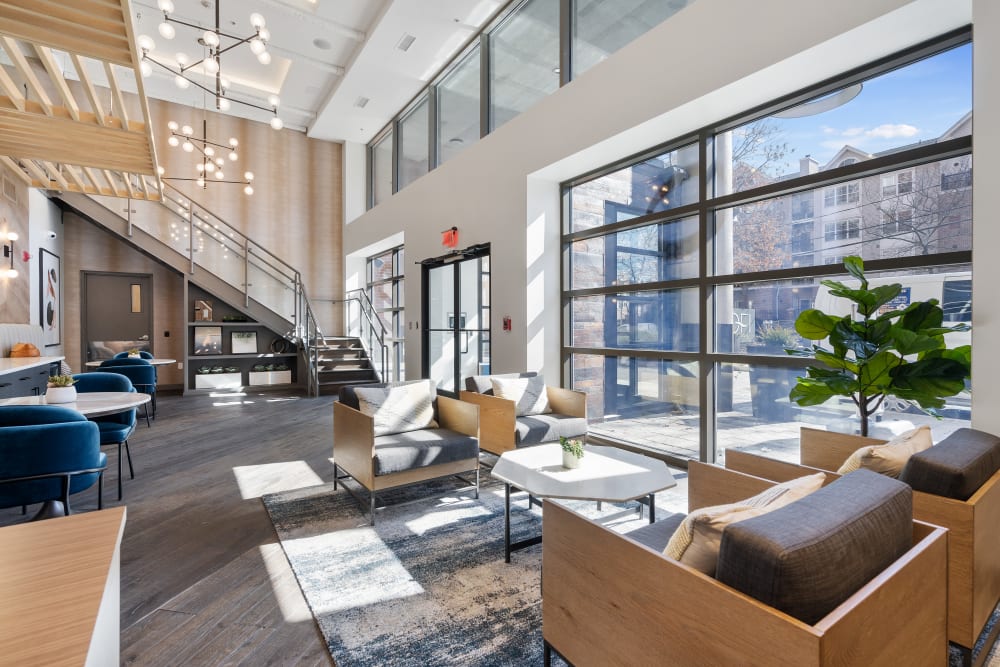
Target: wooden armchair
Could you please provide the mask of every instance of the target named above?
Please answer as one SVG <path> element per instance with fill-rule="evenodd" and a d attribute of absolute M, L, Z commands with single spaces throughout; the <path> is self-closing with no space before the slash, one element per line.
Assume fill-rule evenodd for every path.
<path fill-rule="evenodd" d="M 1000 469 L 966 500 L 959 500 L 914 490 L 913 513 L 915 519 L 948 528 L 948 639 L 961 650 L 964 664 L 971 664 L 973 649 L 1000 598 L 1000 500 Z M 863 446 L 883 444 L 883 440 L 803 428 L 800 447 L 800 464 L 784 462 L 734 449 L 726 450 L 726 468 L 780 482 L 819 470 L 836 471 L 854 451 Z M 985 657 L 1000 628 L 1000 624 L 996 624 L 987 638 L 981 659 Z M 961 436 L 963 429 L 950 437 Z"/>
<path fill-rule="evenodd" d="M 634 540 L 591 521 L 556 503 L 545 503 L 543 526 L 543 631 L 548 665 L 551 646 L 577 667 L 592 665 L 759 665 L 763 666 L 888 665 L 946 665 L 947 645 L 945 637 L 946 535 L 944 529 L 912 520 L 912 544 L 907 551 L 813 625 L 801 621 Z M 736 501 L 770 487 L 768 481 L 692 461 L 689 468 L 689 509 Z M 798 501 L 774 512 L 796 517 Z M 760 520 L 753 519 L 732 525 L 723 537 L 723 554 L 730 529 Z"/>
<path fill-rule="evenodd" d="M 340 393 L 340 400 L 334 403 L 334 489 L 345 473 L 367 490 L 371 525 L 374 525 L 376 492 L 442 477 L 474 472 L 476 498 L 479 490 L 478 406 L 442 396 L 435 398 L 437 427 L 375 436 L 374 418 L 361 412 L 351 387 L 343 387 Z"/>
<path fill-rule="evenodd" d="M 480 429 L 480 448 L 497 456 L 519 447 L 557 441 L 561 437 L 580 437 L 587 433 L 586 393 L 578 391 L 546 385 L 547 398 L 553 413 L 517 417 L 515 402 L 492 395 L 490 377 L 525 378 L 537 375 L 534 371 L 529 373 L 486 376 L 475 376 L 466 378 L 466 390 L 460 392 L 460 400 L 479 405 Z"/>

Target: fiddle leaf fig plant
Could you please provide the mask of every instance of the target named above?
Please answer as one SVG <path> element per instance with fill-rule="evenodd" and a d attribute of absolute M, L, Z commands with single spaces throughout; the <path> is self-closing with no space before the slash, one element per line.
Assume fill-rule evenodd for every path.
<path fill-rule="evenodd" d="M 851 256 L 844 259 L 845 270 L 861 284 L 857 288 L 834 280 L 821 281 L 833 296 L 846 298 L 855 304 L 851 314 L 841 317 L 813 309 L 802 311 L 795 321 L 795 329 L 803 338 L 827 343 L 813 345 L 811 350 L 785 350 L 793 356 L 812 356 L 823 365 L 808 366 L 806 376 L 799 378 L 788 399 L 802 406 L 818 405 L 836 396 L 850 397 L 859 410 L 861 436 L 868 436 L 869 419 L 888 395 L 914 402 L 930 414 L 945 405 L 944 398 L 960 393 L 971 373 L 971 345 L 948 349 L 944 340 L 945 333 L 970 330 L 967 324 L 943 325 L 944 314 L 936 299 L 914 302 L 902 309 L 883 309 L 901 293 L 903 285 L 896 283 L 872 287 L 865 276 L 861 257 Z"/>

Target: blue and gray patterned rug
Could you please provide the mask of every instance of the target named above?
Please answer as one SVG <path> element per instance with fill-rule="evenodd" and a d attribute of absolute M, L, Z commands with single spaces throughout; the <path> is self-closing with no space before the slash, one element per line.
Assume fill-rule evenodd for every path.
<path fill-rule="evenodd" d="M 466 666 L 542 665 L 540 584 L 541 545 L 513 553 L 510 565 L 503 560 L 503 486 L 484 483 L 478 501 L 468 489 L 457 489 L 448 481 L 403 490 L 383 496 L 388 506 L 376 512 L 376 527 L 370 527 L 351 494 L 325 485 L 267 495 L 263 499 L 297 579 L 338 667 L 462 665 Z M 512 509 L 512 540 L 524 539 L 541 531 L 540 508 L 528 512 L 525 494 L 517 494 Z M 643 525 L 636 512 L 606 503 L 601 514 L 618 530 Z M 588 503 L 588 514 L 598 514 L 594 503 Z"/>
<path fill-rule="evenodd" d="M 503 485 L 484 483 L 479 500 L 456 482 L 444 481 L 397 490 L 379 497 L 388 506 L 377 511 L 375 527 L 370 527 L 356 500 L 344 490 L 324 485 L 266 495 L 262 499 L 300 586 L 338 667 L 384 667 L 456 665 L 483 667 L 542 665 L 542 651 L 540 590 L 541 545 L 514 553 L 510 565 L 503 561 Z M 614 529 L 627 530 L 644 525 L 634 511 L 606 503 L 600 513 L 593 503 L 574 503 L 574 509 L 597 517 Z M 524 494 L 517 494 L 512 513 L 512 540 L 521 540 L 541 531 L 540 508 L 528 511 Z M 987 667 L 1000 667 L 996 645 L 985 663 Z M 961 663 L 954 650 L 949 661 L 952 667 Z M 989 625 L 999 621 L 997 611 Z"/>

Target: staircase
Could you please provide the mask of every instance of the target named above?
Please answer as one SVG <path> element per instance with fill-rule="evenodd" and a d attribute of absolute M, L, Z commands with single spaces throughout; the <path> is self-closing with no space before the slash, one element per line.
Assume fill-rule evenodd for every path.
<path fill-rule="evenodd" d="M 379 377 L 360 338 L 353 337 L 323 336 L 316 347 L 319 394 L 337 393 L 340 387 L 351 384 L 375 383 L 379 381 Z"/>
<path fill-rule="evenodd" d="M 296 346 L 306 369 L 306 391 L 313 396 L 349 383 L 378 381 L 385 366 L 384 330 L 374 335 L 370 327 L 355 338 L 324 336 L 298 271 L 213 213 L 166 184 L 159 201 L 125 199 L 64 191 L 50 195 L 59 204 L 74 211 L 187 277 L 190 282 L 237 308 L 253 320 L 280 334 Z M 369 342 L 382 344 L 377 367 L 371 361 Z M 342 302 L 350 318 L 350 303 L 362 300 L 356 295 Z M 365 294 L 367 323 L 371 325 L 373 312 Z"/>

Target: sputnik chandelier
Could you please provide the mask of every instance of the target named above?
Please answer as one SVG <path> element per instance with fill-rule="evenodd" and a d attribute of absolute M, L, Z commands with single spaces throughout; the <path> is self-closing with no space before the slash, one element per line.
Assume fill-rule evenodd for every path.
<path fill-rule="evenodd" d="M 172 120 L 167 124 L 171 134 L 167 143 L 172 147 L 181 147 L 183 151 L 191 153 L 197 152 L 201 155 L 196 167 L 197 176 L 188 178 L 172 177 L 163 176 L 162 166 L 159 174 L 164 180 L 183 181 L 193 181 L 204 190 L 209 182 L 243 184 L 245 195 L 252 195 L 254 191 L 252 185 L 254 174 L 250 171 L 243 172 L 243 180 L 227 180 L 223 171 L 226 161 L 221 155 L 217 155 L 217 149 L 228 153 L 228 158 L 232 163 L 238 160 L 238 140 L 234 137 L 230 138 L 227 145 L 207 140 L 207 120 L 203 120 L 201 137 L 194 136 L 194 129 L 188 125 L 180 126 Z"/>
<path fill-rule="evenodd" d="M 155 42 L 148 35 L 140 35 L 136 40 L 142 56 L 140 66 L 143 76 L 150 76 L 155 65 L 173 74 L 175 84 L 182 90 L 194 86 L 214 96 L 215 108 L 220 111 L 227 111 L 233 103 L 271 112 L 270 126 L 276 130 L 282 129 L 284 123 L 278 115 L 279 98 L 272 94 L 267 99 L 269 107 L 228 96 L 231 82 L 223 75 L 221 59 L 222 55 L 246 43 L 262 65 L 270 64 L 271 56 L 266 47 L 271 35 L 265 26 L 265 18 L 259 13 L 251 13 L 249 21 L 255 32 L 247 37 L 241 37 L 224 32 L 220 28 L 220 0 L 215 1 L 215 29 L 208 29 L 170 16 L 174 9 L 173 0 L 158 0 L 158 6 L 165 16 L 158 28 L 160 35 L 169 41 L 176 36 L 175 24 L 191 28 L 201 32 L 198 42 L 199 46 L 207 49 L 207 55 L 193 63 L 185 53 L 176 53 L 176 68 L 154 58 L 149 53 L 155 49 Z M 191 75 L 198 73 L 214 78 L 214 87 L 205 86 Z M 233 41 L 227 45 L 222 44 L 224 39 Z"/>

